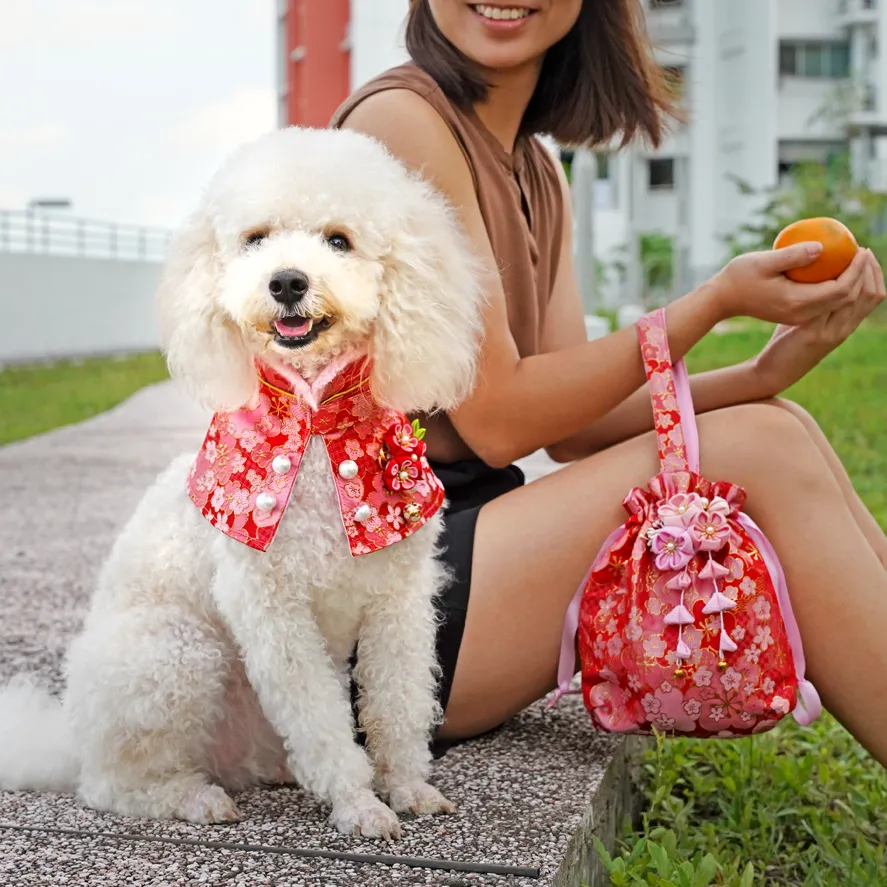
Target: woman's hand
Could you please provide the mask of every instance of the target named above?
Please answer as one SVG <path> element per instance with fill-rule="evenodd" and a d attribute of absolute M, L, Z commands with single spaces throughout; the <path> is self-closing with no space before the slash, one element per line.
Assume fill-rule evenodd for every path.
<path fill-rule="evenodd" d="M 852 334 L 858 327 L 885 299 L 885 282 L 882 270 L 871 250 L 860 250 L 856 260 L 864 265 L 862 273 L 857 277 L 849 294 L 834 310 L 821 313 L 813 319 L 795 326 L 783 324 L 778 326 L 768 344 L 752 363 L 751 367 L 761 386 L 763 397 L 774 397 L 788 388 L 803 377 Z"/>
<path fill-rule="evenodd" d="M 736 317 L 750 317 L 769 322 L 798 326 L 829 315 L 853 300 L 870 260 L 868 251 L 860 249 L 851 264 L 837 280 L 814 284 L 794 282 L 785 276 L 785 271 L 811 264 L 823 249 L 820 243 L 801 243 L 783 249 L 748 253 L 734 258 L 710 281 L 713 290 L 719 316 L 724 320 Z"/>

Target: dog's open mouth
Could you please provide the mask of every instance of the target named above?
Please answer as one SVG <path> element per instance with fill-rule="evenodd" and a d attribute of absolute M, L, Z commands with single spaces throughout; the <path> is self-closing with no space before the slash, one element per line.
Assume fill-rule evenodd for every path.
<path fill-rule="evenodd" d="M 320 319 L 306 318 L 300 315 L 291 315 L 274 321 L 273 325 L 275 342 L 283 347 L 291 349 L 302 348 L 315 341 L 321 333 L 331 326 L 333 319 L 327 316 Z"/>

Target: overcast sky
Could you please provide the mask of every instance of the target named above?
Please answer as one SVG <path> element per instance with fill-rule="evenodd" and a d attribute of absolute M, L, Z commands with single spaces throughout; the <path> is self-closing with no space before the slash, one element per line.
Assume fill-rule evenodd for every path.
<path fill-rule="evenodd" d="M 190 211 L 204 183 L 230 148 L 276 126 L 275 34 L 274 0 L 0 0 L 0 209 L 22 208 L 30 198 L 67 197 L 73 201 L 73 215 L 173 227 Z"/>

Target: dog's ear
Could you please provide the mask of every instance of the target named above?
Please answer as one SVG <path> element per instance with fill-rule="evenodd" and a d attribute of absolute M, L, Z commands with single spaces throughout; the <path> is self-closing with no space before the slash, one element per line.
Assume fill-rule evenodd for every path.
<path fill-rule="evenodd" d="M 455 212 L 440 193 L 419 177 L 410 175 L 406 189 L 397 189 L 390 205 L 381 210 L 389 214 L 391 247 L 384 259 L 383 287 L 380 315 L 375 326 L 372 345 L 373 367 L 371 383 L 377 401 L 406 413 L 454 409 L 469 393 L 473 385 L 483 320 L 484 293 L 482 264 L 471 250 Z"/>
<path fill-rule="evenodd" d="M 157 294 L 162 338 L 171 375 L 185 384 L 191 394 L 202 406 L 214 410 L 234 410 L 254 400 L 258 395 L 256 375 L 251 357 L 236 326 L 219 305 L 217 299 L 220 272 L 216 239 L 211 223 L 202 211 L 193 215 L 173 238 L 168 259 Z"/>

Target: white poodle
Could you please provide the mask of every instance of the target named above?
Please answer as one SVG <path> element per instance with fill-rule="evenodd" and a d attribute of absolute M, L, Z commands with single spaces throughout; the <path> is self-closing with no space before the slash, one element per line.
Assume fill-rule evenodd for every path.
<path fill-rule="evenodd" d="M 147 493 L 105 563 L 82 633 L 72 644 L 66 663 L 67 688 L 61 703 L 21 677 L 0 693 L 0 788 L 74 790 L 87 806 L 130 816 L 219 823 L 239 817 L 228 791 L 295 779 L 332 807 L 331 822 L 343 833 L 392 839 L 401 834 L 396 812 L 453 812 L 453 805 L 429 783 L 431 733 L 440 716 L 435 694 L 435 598 L 446 576 L 435 557 L 443 492 L 424 457 L 421 433 L 401 415 L 452 408 L 473 384 L 482 305 L 480 271 L 444 198 L 369 138 L 348 132 L 291 128 L 271 133 L 237 151 L 213 179 L 198 210 L 175 241 L 158 297 L 170 369 L 215 414 L 202 451 L 177 458 Z M 366 750 L 355 740 L 350 661 L 355 648 L 360 720 Z"/>

